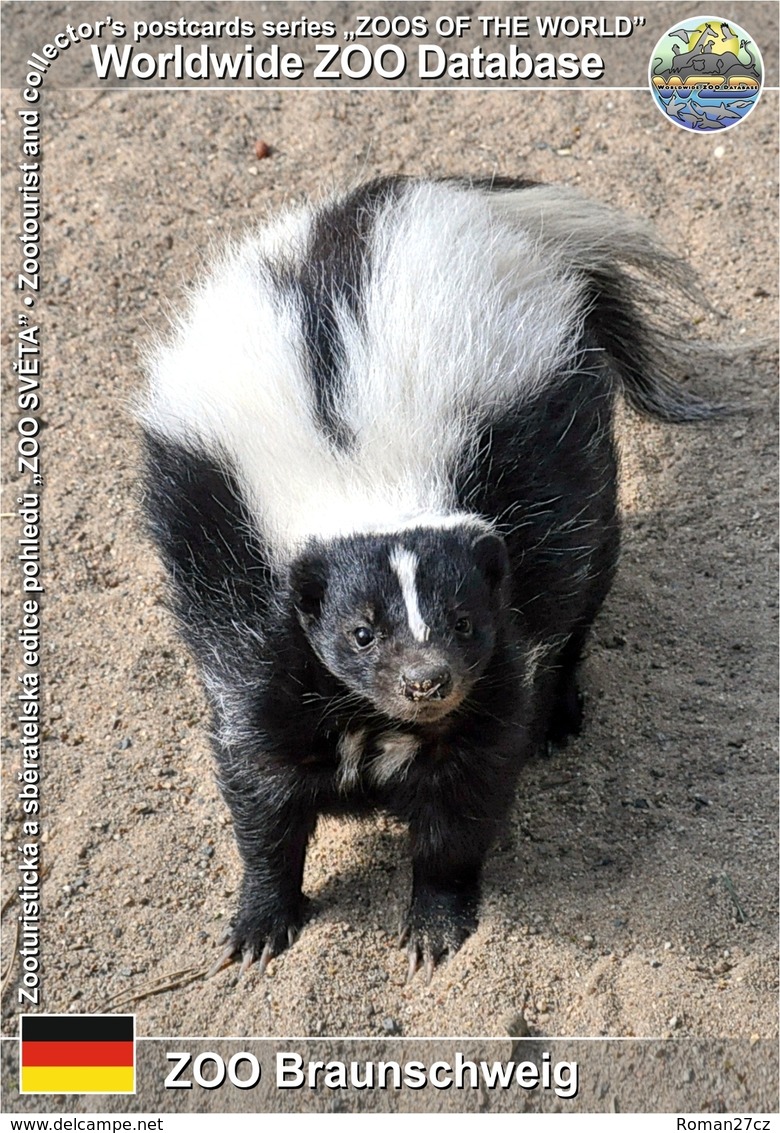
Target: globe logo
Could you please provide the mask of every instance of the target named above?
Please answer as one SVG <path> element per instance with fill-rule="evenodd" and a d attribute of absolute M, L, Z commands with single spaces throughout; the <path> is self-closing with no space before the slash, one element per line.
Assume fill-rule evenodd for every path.
<path fill-rule="evenodd" d="M 654 50 L 649 67 L 649 81 L 654 100 L 663 114 L 676 125 L 687 130 L 706 133 L 728 129 L 740 123 L 754 108 L 760 96 L 764 73 L 761 55 L 750 35 L 733 21 L 710 17 L 695 17 L 677 24 L 660 39 Z"/>

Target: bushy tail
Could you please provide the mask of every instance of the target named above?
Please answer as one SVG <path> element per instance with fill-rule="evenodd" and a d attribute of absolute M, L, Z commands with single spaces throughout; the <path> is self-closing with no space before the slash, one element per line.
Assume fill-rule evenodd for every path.
<path fill-rule="evenodd" d="M 683 385 L 690 374 L 695 375 L 710 367 L 717 353 L 716 349 L 700 341 L 683 339 L 675 326 L 674 301 L 683 297 L 695 303 L 698 296 L 678 282 L 676 295 L 667 287 L 653 287 L 648 280 L 619 266 L 616 259 L 611 268 L 589 273 L 591 304 L 586 317 L 587 336 L 608 356 L 612 371 L 628 403 L 639 413 L 671 422 L 694 422 L 724 416 L 733 410 L 727 403 L 706 400 Z"/>
<path fill-rule="evenodd" d="M 532 231 L 568 271 L 580 272 L 587 282 L 589 298 L 585 329 L 588 347 L 606 354 L 615 378 L 630 405 L 640 413 L 672 422 L 694 422 L 725 415 L 736 407 L 707 400 L 688 390 L 684 384 L 690 374 L 702 373 L 722 351 L 693 336 L 690 313 L 714 310 L 697 286 L 691 267 L 675 254 L 662 246 L 650 224 L 588 199 L 568 187 L 517 183 L 515 188 L 505 181 L 487 186 L 495 206 L 526 231 Z"/>

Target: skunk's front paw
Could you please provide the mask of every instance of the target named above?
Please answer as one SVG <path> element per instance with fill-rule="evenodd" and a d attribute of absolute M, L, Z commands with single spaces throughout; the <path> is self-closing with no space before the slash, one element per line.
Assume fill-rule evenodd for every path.
<path fill-rule="evenodd" d="M 240 958 L 241 964 L 238 977 L 242 976 L 253 963 L 257 962 L 259 974 L 263 975 L 271 959 L 293 945 L 305 921 L 305 904 L 302 898 L 296 905 L 267 912 L 263 906 L 248 908 L 242 903 L 234 923 L 221 941 L 227 945 L 205 976 L 209 978 L 231 963 Z"/>
<path fill-rule="evenodd" d="M 476 929 L 478 922 L 475 896 L 439 890 L 425 890 L 415 894 L 400 932 L 399 945 L 406 948 L 409 963 L 407 979 L 412 978 L 421 965 L 423 970 L 426 982 L 430 982 L 436 965 L 445 954 L 453 955 Z"/>

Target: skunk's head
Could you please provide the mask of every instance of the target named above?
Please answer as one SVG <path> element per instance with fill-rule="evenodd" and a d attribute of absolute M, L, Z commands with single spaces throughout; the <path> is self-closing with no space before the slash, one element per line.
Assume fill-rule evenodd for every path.
<path fill-rule="evenodd" d="M 503 539 L 479 527 L 465 524 L 451 527 L 409 529 L 397 535 L 360 535 L 312 546 L 290 566 L 290 586 L 298 618 L 313 650 L 330 672 L 386 716 L 401 722 L 435 723 L 459 706 L 485 671 L 494 650 L 507 603 L 508 559 Z"/>

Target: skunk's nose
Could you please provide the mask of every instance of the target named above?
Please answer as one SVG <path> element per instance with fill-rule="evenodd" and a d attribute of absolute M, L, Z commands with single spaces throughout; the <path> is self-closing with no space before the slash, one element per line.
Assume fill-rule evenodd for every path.
<path fill-rule="evenodd" d="M 401 675 L 401 685 L 404 696 L 408 699 L 414 701 L 424 701 L 444 699 L 450 692 L 452 684 L 452 677 L 449 669 L 441 666 L 413 666 Z"/>

